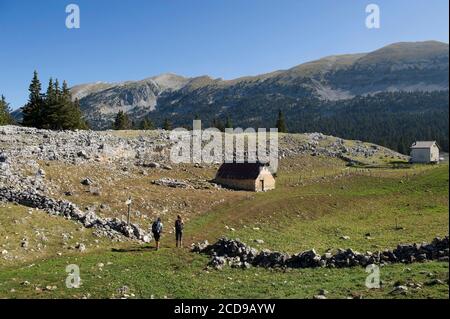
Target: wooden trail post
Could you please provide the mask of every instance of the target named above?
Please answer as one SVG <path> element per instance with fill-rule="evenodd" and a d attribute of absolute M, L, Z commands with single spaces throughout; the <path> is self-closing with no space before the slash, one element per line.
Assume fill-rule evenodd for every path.
<path fill-rule="evenodd" d="M 131 195 L 125 203 L 128 207 L 127 214 L 127 224 L 130 225 L 130 214 L 132 201 L 131 197 Z"/>

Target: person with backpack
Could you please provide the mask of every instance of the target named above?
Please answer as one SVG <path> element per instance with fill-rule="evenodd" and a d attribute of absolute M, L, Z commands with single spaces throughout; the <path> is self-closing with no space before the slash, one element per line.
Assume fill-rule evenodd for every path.
<path fill-rule="evenodd" d="M 182 246 L 182 238 L 184 226 L 184 223 L 182 218 L 181 215 L 178 215 L 176 220 L 175 222 L 175 226 L 176 244 L 177 249 L 178 247 L 181 248 Z"/>
<path fill-rule="evenodd" d="M 157 219 L 157 220 L 154 221 L 152 225 L 152 231 L 156 244 L 156 250 L 159 250 L 160 244 L 160 239 L 163 228 L 163 225 L 159 216 Z"/>

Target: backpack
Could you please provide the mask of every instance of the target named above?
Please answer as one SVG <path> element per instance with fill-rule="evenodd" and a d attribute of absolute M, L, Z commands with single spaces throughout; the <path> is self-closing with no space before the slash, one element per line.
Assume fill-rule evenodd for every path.
<path fill-rule="evenodd" d="M 152 225 L 152 232 L 155 233 L 160 233 L 161 231 L 161 223 L 159 221 L 155 221 Z"/>
<path fill-rule="evenodd" d="M 175 227 L 176 231 L 180 231 L 179 232 L 183 230 L 184 226 L 182 222 L 180 220 L 176 220 L 175 225 Z"/>

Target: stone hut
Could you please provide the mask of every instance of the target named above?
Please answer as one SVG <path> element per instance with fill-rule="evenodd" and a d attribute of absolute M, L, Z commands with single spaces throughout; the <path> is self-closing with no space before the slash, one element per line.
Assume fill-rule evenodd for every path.
<path fill-rule="evenodd" d="M 439 146 L 436 141 L 417 141 L 412 144 L 411 149 L 411 163 L 439 163 Z"/>
<path fill-rule="evenodd" d="M 225 187 L 233 189 L 254 191 L 258 192 L 271 190 L 275 188 L 275 179 L 269 169 L 269 164 L 260 162 L 252 163 L 245 162 L 243 163 L 223 163 L 220 167 L 216 175 L 215 182 Z"/>

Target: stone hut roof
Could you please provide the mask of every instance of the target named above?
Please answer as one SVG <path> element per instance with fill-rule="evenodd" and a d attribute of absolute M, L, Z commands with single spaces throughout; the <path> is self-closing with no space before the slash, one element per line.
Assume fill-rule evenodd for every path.
<path fill-rule="evenodd" d="M 243 163 L 223 163 L 220 167 L 216 175 L 216 178 L 233 179 L 256 179 L 259 175 L 262 168 L 267 166 L 267 164 L 258 162 L 252 163 L 245 162 Z"/>
<path fill-rule="evenodd" d="M 437 141 L 417 141 L 412 144 L 411 149 L 428 148 L 430 148 L 436 145 L 439 147 L 436 142 Z"/>

